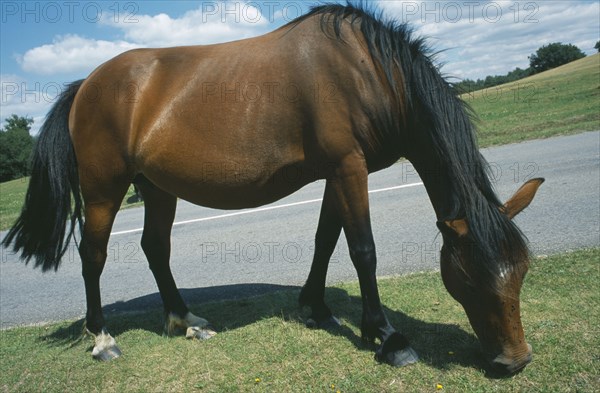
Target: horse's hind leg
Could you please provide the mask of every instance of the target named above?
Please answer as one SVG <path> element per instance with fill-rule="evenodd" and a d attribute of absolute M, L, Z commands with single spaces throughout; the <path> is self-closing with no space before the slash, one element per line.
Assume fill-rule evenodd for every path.
<path fill-rule="evenodd" d="M 177 328 L 187 329 L 187 336 L 203 339 L 212 337 L 215 333 L 207 328 L 208 322 L 204 319 L 196 316 L 189 311 L 182 298 L 176 286 L 170 267 L 170 234 L 175 215 L 177 201 L 176 197 L 158 188 L 145 178 L 141 176 L 135 181 L 142 194 L 145 206 L 145 212 L 144 227 L 141 244 L 149 263 L 150 268 L 155 278 L 163 302 L 165 313 L 165 331 L 166 335 L 172 335 Z"/>
<path fill-rule="evenodd" d="M 317 230 L 315 238 L 315 251 L 310 273 L 306 282 L 300 294 L 299 302 L 301 306 L 309 306 L 311 309 L 311 314 L 307 322 L 307 326 L 323 328 L 334 327 L 340 322 L 334 317 L 324 301 L 326 278 L 329 263 L 342 229 L 342 223 L 334 203 L 334 197 L 332 187 L 329 181 L 326 186 Z"/>
<path fill-rule="evenodd" d="M 114 340 L 107 331 L 101 307 L 100 286 L 99 280 L 104 267 L 107 255 L 107 247 L 113 222 L 121 201 L 128 187 L 124 185 L 110 197 L 102 201 L 86 199 L 85 210 L 85 222 L 79 250 L 82 262 L 82 273 L 85 285 L 87 307 L 86 322 L 86 328 L 88 332 L 95 336 L 95 345 L 92 352 L 94 358 L 100 360 L 109 360 L 118 357 L 121 353 Z"/>

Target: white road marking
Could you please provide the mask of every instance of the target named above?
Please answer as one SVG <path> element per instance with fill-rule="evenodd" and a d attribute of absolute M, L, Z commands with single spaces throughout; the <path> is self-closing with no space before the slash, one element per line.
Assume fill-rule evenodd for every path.
<path fill-rule="evenodd" d="M 285 204 L 239 211 L 225 214 L 177 222 L 173 223 L 173 227 L 188 224 L 214 220 L 249 214 L 298 206 L 308 204 L 321 202 L 322 198 L 315 199 Z M 373 194 L 390 191 L 419 186 L 423 185 L 422 181 L 403 185 L 384 188 L 369 191 L 369 194 Z M 135 229 L 115 232 L 111 232 L 111 236 L 114 236 L 128 234 L 142 232 L 144 228 L 137 228 Z"/>

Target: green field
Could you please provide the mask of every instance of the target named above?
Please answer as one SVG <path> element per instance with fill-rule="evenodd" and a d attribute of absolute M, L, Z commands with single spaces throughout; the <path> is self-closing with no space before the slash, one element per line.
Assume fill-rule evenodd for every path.
<path fill-rule="evenodd" d="M 18 217 L 25 199 L 29 178 L 22 178 L 16 180 L 0 183 L 0 230 L 9 229 Z M 133 185 L 132 185 L 122 203 L 121 209 L 132 207 L 143 206 L 142 202 L 129 203 L 126 201 L 134 195 Z"/>
<path fill-rule="evenodd" d="M 522 141 L 600 129 L 600 54 L 595 54 L 555 69 L 511 83 L 463 95 L 462 98 L 472 106 L 478 116 L 479 142 L 481 147 Z M 27 178 L 0 184 L 0 231 L 10 227 L 20 212 L 27 186 Z M 126 199 L 134 193 L 131 188 Z M 133 206 L 124 202 L 123 207 Z"/>
<path fill-rule="evenodd" d="M 521 304 L 524 327 L 528 341 L 534 348 L 534 360 L 523 372 L 507 379 L 495 379 L 486 374 L 486 366 L 463 309 L 446 293 L 438 272 L 380 279 L 381 296 L 391 322 L 406 334 L 421 357 L 420 363 L 399 369 L 375 363 L 372 349 L 360 340 L 361 301 L 357 282 L 347 283 L 328 288 L 326 297 L 335 314 L 341 318 L 344 326 L 333 332 L 306 329 L 301 321 L 305 314 L 297 309 L 298 290 L 286 290 L 248 299 L 190 305 L 194 312 L 209 319 L 220 333 L 209 341 L 189 341 L 182 337 L 167 338 L 161 337 L 162 311 L 158 308 L 135 314 L 108 314 L 108 323 L 125 356 L 108 363 L 97 363 L 90 355 L 93 342 L 89 336 L 78 341 L 82 327 L 82 320 L 35 327 L 23 327 L 0 331 L 0 391 L 89 392 L 95 391 L 184 392 L 198 391 L 217 392 L 486 392 L 600 392 L 600 294 L 598 290 L 600 249 L 534 259 L 524 285 Z"/>
<path fill-rule="evenodd" d="M 510 143 L 600 129 L 600 54 L 595 54 L 554 69 L 517 81 L 468 94 L 461 97 L 472 106 L 480 120 L 478 124 L 480 146 L 486 146 Z"/>
<path fill-rule="evenodd" d="M 29 178 L 22 178 L 16 180 L 0 183 L 0 230 L 8 229 L 15 221 L 18 217 L 22 207 L 27 189 Z"/>

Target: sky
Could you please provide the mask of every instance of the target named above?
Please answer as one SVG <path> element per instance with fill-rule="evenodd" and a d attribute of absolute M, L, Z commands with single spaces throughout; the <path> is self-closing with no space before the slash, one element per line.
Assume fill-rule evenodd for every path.
<path fill-rule="evenodd" d="M 261 35 L 273 30 L 307 11 L 311 5 L 323 3 L 316 1 L 121 1 L 4 1 L 0 1 L 0 77 L 1 87 L 0 118 L 4 125 L 4 119 L 12 114 L 33 117 L 32 134 L 37 132 L 47 112 L 65 83 L 85 77 L 100 64 L 129 49 L 144 47 L 161 47 L 218 43 Z M 517 67 L 528 68 L 528 56 L 542 46 L 553 42 L 572 43 L 588 55 L 596 52 L 594 45 L 600 38 L 600 4 L 599 0 L 491 1 L 412 1 L 386 0 L 367 2 L 375 3 L 387 17 L 410 23 L 419 35 L 427 36 L 431 45 L 437 50 L 443 50 L 438 56 L 443 74 L 460 79 L 474 79 L 505 74 Z"/>

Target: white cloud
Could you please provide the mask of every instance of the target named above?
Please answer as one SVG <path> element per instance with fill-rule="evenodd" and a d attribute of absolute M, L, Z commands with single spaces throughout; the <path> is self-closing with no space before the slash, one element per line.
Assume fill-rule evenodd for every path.
<path fill-rule="evenodd" d="M 23 78 L 17 75 L 11 74 L 0 74 L 0 119 L 3 128 L 6 118 L 13 114 L 20 116 L 32 117 L 34 121 L 31 132 L 35 135 L 38 131 L 46 114 L 56 97 L 63 87 L 61 84 L 50 82 L 28 82 Z"/>
<path fill-rule="evenodd" d="M 141 45 L 120 40 L 116 41 L 110 41 L 90 39 L 74 35 L 67 35 L 63 36 L 58 36 L 54 39 L 52 44 L 47 44 L 31 49 L 26 52 L 22 56 L 18 56 L 17 60 L 24 71 L 42 75 L 50 75 L 64 73 L 77 73 L 85 71 L 87 73 L 91 72 L 94 68 L 118 54 L 128 50 L 140 47 Z"/>
<path fill-rule="evenodd" d="M 219 43 L 234 40 L 255 36 L 265 32 L 272 18 L 264 14 L 265 9 L 254 7 L 252 3 L 236 2 L 229 3 L 212 3 L 212 8 L 203 7 L 189 11 L 179 18 L 175 18 L 163 13 L 154 16 L 148 15 L 136 16 L 136 23 L 115 23 L 114 18 L 109 18 L 103 21 L 106 24 L 121 30 L 127 40 L 147 46 L 160 47 Z"/>
<path fill-rule="evenodd" d="M 600 32 L 600 23 L 598 19 L 600 12 L 600 2 L 576 1 L 516 2 L 512 1 L 497 1 L 449 2 L 383 1 L 379 3 L 388 15 L 410 23 L 417 28 L 417 33 L 431 37 L 430 41 L 436 49 L 450 49 L 440 54 L 440 60 L 445 62 L 444 72 L 457 77 L 474 79 L 496 74 L 505 74 L 517 67 L 525 68 L 529 66 L 528 56 L 533 53 L 541 46 L 553 42 L 572 43 L 588 54 L 594 53 L 593 47 Z"/>
<path fill-rule="evenodd" d="M 141 47 L 161 47 L 217 43 L 256 36 L 267 31 L 275 16 L 264 14 L 265 10 L 274 11 L 270 9 L 254 7 L 252 2 L 239 2 L 223 3 L 211 2 L 213 8 L 208 8 L 204 5 L 197 9 L 189 11 L 180 17 L 174 18 L 164 13 L 153 15 L 136 15 L 131 18 L 107 16 L 101 20 L 101 24 L 120 30 L 123 36 L 120 40 L 110 41 L 85 38 L 78 35 L 56 36 L 52 43 L 33 48 L 16 57 L 23 71 L 44 75 L 64 74 L 77 72 L 85 75 L 104 62 L 125 51 Z"/>

